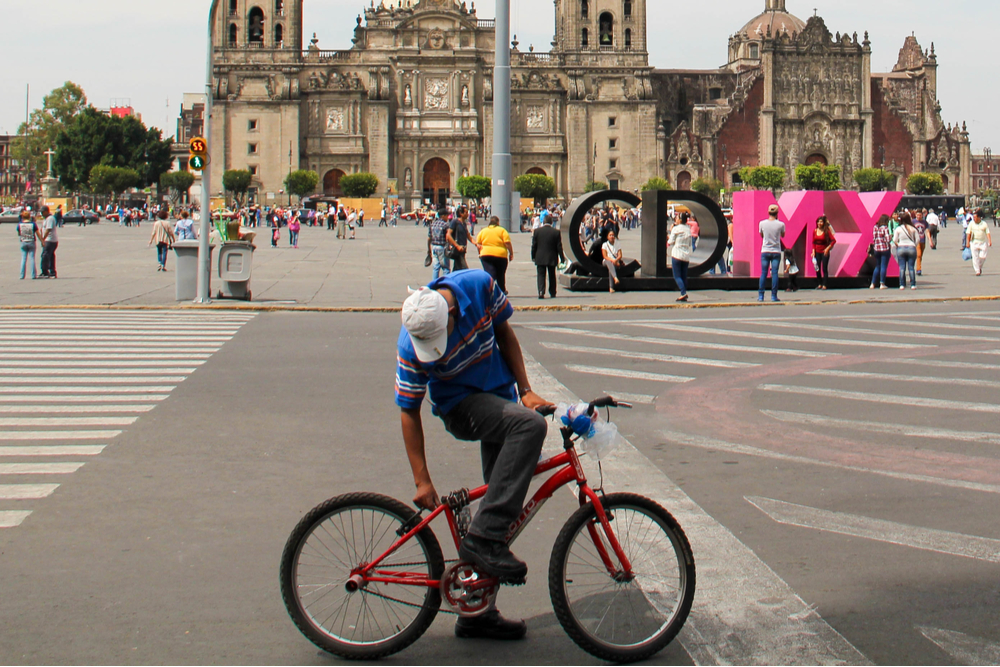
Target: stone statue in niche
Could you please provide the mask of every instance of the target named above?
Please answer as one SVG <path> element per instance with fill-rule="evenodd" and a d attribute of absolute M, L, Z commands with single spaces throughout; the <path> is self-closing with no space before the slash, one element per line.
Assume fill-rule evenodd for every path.
<path fill-rule="evenodd" d="M 344 110 L 341 108 L 329 108 L 327 114 L 327 132 L 344 132 Z"/>
<path fill-rule="evenodd" d="M 413 185 L 412 169 L 406 167 L 404 174 L 404 187 L 407 189 L 411 189 Z"/>
<path fill-rule="evenodd" d="M 469 176 L 469 172 L 468 168 L 463 168 L 462 173 L 462 177 L 467 177 Z"/>
<path fill-rule="evenodd" d="M 484 78 L 484 96 L 485 100 L 489 101 L 493 101 L 493 82 L 492 77 L 488 76 Z"/>
<path fill-rule="evenodd" d="M 545 123 L 544 110 L 542 106 L 532 106 L 527 107 L 526 111 L 527 125 L 527 130 L 540 131 L 545 130 Z"/>
<path fill-rule="evenodd" d="M 449 107 L 449 83 L 447 79 L 439 78 L 432 78 L 426 80 L 424 91 L 424 106 L 426 110 L 447 110 Z"/>
<path fill-rule="evenodd" d="M 470 104 L 470 99 L 469 88 L 467 85 L 463 85 L 461 95 L 461 103 L 463 107 L 468 107 Z"/>
<path fill-rule="evenodd" d="M 406 84 L 404 90 L 403 104 L 407 107 L 412 107 L 412 92 L 410 84 Z"/>

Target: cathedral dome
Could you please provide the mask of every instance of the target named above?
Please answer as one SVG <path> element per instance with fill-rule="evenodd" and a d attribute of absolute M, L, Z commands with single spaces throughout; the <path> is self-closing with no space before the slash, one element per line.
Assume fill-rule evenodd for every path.
<path fill-rule="evenodd" d="M 765 0 L 765 11 L 747 23 L 737 34 L 745 34 L 751 39 L 761 39 L 769 32 L 773 37 L 787 32 L 788 34 L 801 32 L 805 27 L 805 22 L 785 10 L 785 0 Z"/>

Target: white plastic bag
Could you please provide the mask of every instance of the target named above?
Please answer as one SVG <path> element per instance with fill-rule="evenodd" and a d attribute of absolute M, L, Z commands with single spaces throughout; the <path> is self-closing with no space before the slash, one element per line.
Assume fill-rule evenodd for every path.
<path fill-rule="evenodd" d="M 599 420 L 594 423 L 591 436 L 580 439 L 580 446 L 583 452 L 598 461 L 604 460 L 621 444 L 622 440 L 617 427 L 614 423 Z"/>

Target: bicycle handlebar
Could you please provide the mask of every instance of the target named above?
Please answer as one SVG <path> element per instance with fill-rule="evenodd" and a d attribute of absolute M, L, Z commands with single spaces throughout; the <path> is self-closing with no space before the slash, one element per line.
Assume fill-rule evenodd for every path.
<path fill-rule="evenodd" d="M 629 403 L 616 400 L 609 396 L 594 400 L 589 403 L 587 413 L 591 415 L 594 414 L 595 410 L 603 407 L 631 409 L 633 406 Z M 545 406 L 537 409 L 537 412 L 543 416 L 552 416 L 556 411 L 556 406 Z"/>

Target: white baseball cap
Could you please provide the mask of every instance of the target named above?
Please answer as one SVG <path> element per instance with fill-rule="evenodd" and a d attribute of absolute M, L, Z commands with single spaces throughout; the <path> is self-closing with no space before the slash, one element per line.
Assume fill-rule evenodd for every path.
<path fill-rule="evenodd" d="M 416 291 L 412 290 L 402 307 L 402 323 L 409 333 L 418 360 L 424 363 L 436 362 L 443 356 L 447 350 L 449 309 L 448 302 L 439 292 L 426 287 L 422 287 Z"/>

